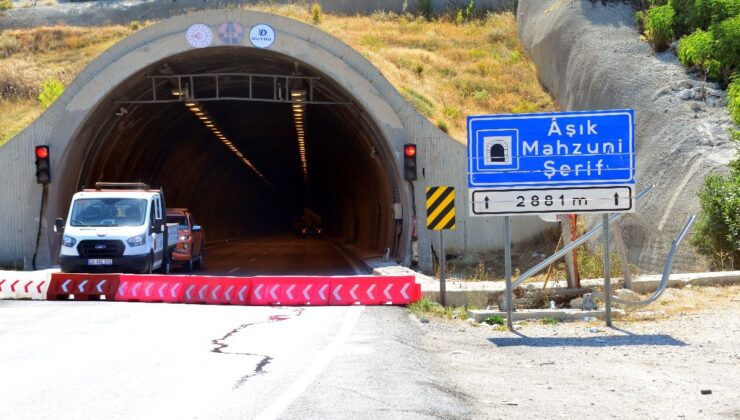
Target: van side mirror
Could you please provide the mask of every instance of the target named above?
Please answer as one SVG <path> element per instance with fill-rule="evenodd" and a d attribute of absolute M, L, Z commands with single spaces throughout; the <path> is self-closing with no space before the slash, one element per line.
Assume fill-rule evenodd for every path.
<path fill-rule="evenodd" d="M 64 232 L 65 224 L 63 219 L 61 218 L 57 218 L 56 220 L 55 218 L 54 228 L 54 232 L 58 234 L 60 234 Z"/>
<path fill-rule="evenodd" d="M 192 232 L 200 232 L 202 229 L 203 228 L 199 225 L 193 225 L 192 230 Z"/>

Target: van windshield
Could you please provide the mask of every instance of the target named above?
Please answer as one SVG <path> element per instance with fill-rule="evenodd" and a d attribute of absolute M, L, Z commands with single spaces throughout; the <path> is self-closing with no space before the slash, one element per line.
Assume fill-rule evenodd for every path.
<path fill-rule="evenodd" d="M 75 200 L 71 214 L 70 225 L 73 226 L 92 227 L 113 226 L 140 226 L 144 224 L 147 213 L 147 200 L 143 199 L 117 198 L 97 198 L 93 199 L 81 199 Z"/>

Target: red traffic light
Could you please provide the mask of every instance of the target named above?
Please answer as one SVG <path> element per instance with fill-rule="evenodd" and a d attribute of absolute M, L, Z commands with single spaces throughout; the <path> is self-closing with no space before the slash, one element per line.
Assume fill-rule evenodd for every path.
<path fill-rule="evenodd" d="M 35 151 L 36 157 L 39 159 L 44 159 L 48 158 L 49 154 L 49 150 L 47 146 L 36 146 Z"/>
<path fill-rule="evenodd" d="M 416 145 L 410 144 L 404 146 L 404 154 L 409 157 L 412 157 L 416 155 Z"/>

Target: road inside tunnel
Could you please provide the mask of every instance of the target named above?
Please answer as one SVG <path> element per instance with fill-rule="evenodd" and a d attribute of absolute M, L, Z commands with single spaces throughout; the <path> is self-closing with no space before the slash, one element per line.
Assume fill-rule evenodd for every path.
<path fill-rule="evenodd" d="M 164 60 L 135 73 L 128 80 L 113 89 L 106 100 L 90 112 L 75 141 L 84 152 L 75 178 L 78 186 L 92 186 L 96 181 L 121 182 L 144 182 L 164 189 L 167 207 L 189 207 L 211 243 L 266 238 L 287 238 L 285 244 L 292 243 L 297 224 L 321 225 L 327 240 L 381 256 L 388 248 L 392 256 L 400 252 L 401 222 L 396 216 L 400 184 L 394 159 L 373 118 L 347 94 L 339 81 L 331 80 L 301 62 L 274 52 L 238 47 L 224 47 L 190 51 Z M 282 256 L 287 261 L 296 256 L 305 261 L 305 244 L 297 247 L 288 244 Z M 208 267 L 219 272 L 231 269 L 237 261 L 229 257 L 221 268 L 217 259 L 208 263 Z M 302 267 L 294 261 L 286 273 L 314 274 L 309 262 Z M 242 268 L 249 266 L 250 253 L 245 253 Z"/>

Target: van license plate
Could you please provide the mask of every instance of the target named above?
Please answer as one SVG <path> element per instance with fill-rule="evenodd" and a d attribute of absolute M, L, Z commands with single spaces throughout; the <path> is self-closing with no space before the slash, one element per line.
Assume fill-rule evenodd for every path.
<path fill-rule="evenodd" d="M 88 259 L 88 265 L 112 265 L 112 259 Z"/>

